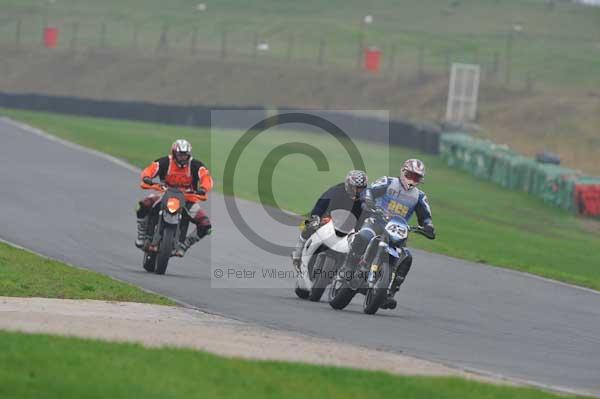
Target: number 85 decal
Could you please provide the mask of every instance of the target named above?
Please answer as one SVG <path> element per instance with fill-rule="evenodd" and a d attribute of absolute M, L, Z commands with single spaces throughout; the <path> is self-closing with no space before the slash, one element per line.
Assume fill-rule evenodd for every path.
<path fill-rule="evenodd" d="M 402 215 L 400 216 L 405 216 L 408 212 L 408 207 L 396 201 L 390 201 L 387 206 L 387 210 L 395 214 Z"/>

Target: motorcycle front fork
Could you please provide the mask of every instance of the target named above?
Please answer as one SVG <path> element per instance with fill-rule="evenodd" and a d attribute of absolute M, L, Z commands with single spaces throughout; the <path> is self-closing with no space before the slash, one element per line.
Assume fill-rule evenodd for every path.
<path fill-rule="evenodd" d="M 161 236 L 162 222 L 163 224 L 162 218 L 160 214 L 154 216 L 150 216 L 149 225 L 154 227 L 152 232 L 151 239 L 148 245 L 148 250 L 155 253 L 158 249 L 158 245 L 160 241 Z"/>
<path fill-rule="evenodd" d="M 404 276 L 398 276 L 399 268 L 402 263 L 408 256 L 405 251 L 399 248 L 400 257 L 396 258 L 387 253 L 385 246 L 380 246 L 379 244 L 380 240 L 374 239 L 370 242 L 363 258 L 364 262 L 360 262 L 363 264 L 369 265 L 369 273 L 367 279 L 368 283 L 373 283 L 377 280 L 377 276 L 381 273 L 381 267 L 383 263 L 384 257 L 388 257 L 388 263 L 391 273 L 390 284 L 389 282 L 388 290 L 396 292 L 404 279 Z"/>
<path fill-rule="evenodd" d="M 154 251 L 158 250 L 158 247 L 162 237 L 162 232 L 164 221 L 160 212 L 155 219 L 156 227 L 153 232 L 151 241 L 148 246 L 150 251 Z M 174 242 L 175 243 L 183 242 L 185 240 L 189 223 L 189 219 L 184 217 L 181 221 L 176 231 Z M 149 223 L 153 223 L 150 220 Z"/>
<path fill-rule="evenodd" d="M 184 216 L 181 221 L 177 230 L 175 243 L 182 242 L 183 242 L 187 236 L 187 232 L 189 227 L 189 222 L 190 224 L 189 218 Z"/>

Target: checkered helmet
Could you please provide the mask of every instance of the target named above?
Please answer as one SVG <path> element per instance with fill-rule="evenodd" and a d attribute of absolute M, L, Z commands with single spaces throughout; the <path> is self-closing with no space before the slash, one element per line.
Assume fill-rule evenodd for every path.
<path fill-rule="evenodd" d="M 354 199 L 358 199 L 362 191 L 367 187 L 368 183 L 368 179 L 367 175 L 364 171 L 358 170 L 352 170 L 347 173 L 345 180 L 345 189 L 349 196 Z"/>

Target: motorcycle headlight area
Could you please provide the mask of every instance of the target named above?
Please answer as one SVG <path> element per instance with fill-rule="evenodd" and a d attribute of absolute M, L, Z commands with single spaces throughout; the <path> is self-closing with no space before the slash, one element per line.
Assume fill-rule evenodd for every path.
<path fill-rule="evenodd" d="M 392 222 L 388 222 L 385 228 L 385 229 L 388 234 L 389 235 L 391 240 L 396 241 L 402 240 L 408 237 L 408 229 L 400 224 Z"/>
<path fill-rule="evenodd" d="M 166 206 L 169 213 L 176 213 L 179 209 L 181 205 L 179 199 L 172 197 L 173 198 L 169 198 L 167 202 L 167 206 Z"/>

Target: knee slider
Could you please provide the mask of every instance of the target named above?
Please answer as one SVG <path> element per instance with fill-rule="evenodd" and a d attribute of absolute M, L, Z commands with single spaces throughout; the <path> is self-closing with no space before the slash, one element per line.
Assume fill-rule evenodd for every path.
<path fill-rule="evenodd" d="M 197 228 L 197 234 L 200 239 L 212 233 L 212 227 L 209 223 L 208 225 L 198 225 Z"/>
<path fill-rule="evenodd" d="M 200 239 L 210 234 L 212 230 L 212 227 L 209 219 L 206 214 L 202 210 L 198 210 L 197 214 L 195 216 L 194 220 L 193 220 L 196 225 L 197 234 Z"/>
<path fill-rule="evenodd" d="M 143 201 L 139 201 L 137 206 L 136 209 L 136 215 L 138 218 L 142 218 L 146 217 L 149 211 L 149 207 L 146 207 Z"/>

